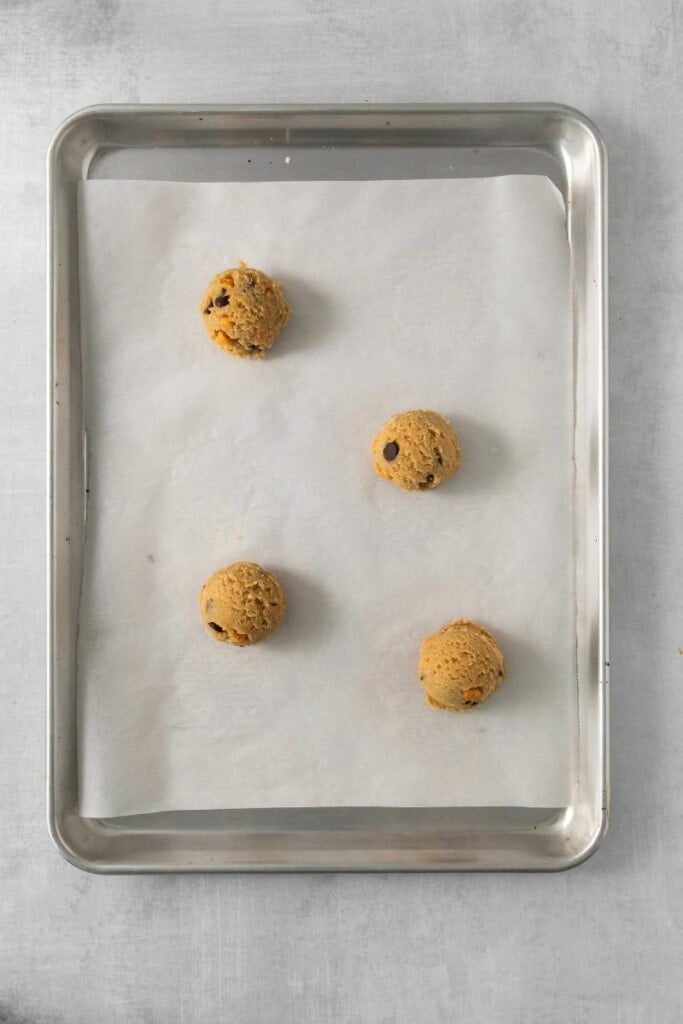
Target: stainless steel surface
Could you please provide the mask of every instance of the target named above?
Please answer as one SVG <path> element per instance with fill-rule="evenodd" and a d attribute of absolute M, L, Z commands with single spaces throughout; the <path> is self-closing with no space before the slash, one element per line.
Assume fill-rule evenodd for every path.
<path fill-rule="evenodd" d="M 551 105 L 424 107 L 114 107 L 92 108 L 73 116 L 56 134 L 49 155 L 50 302 L 49 327 L 52 349 L 50 389 L 49 669 L 48 776 L 50 830 L 65 856 L 80 867 L 96 871 L 146 871 L 446 869 L 455 870 L 558 869 L 578 864 L 595 849 L 606 829 L 608 798 L 607 768 L 606 489 L 605 422 L 606 199 L 605 158 L 600 138 L 588 120 L 573 110 Z M 113 820 L 82 819 L 77 812 L 76 646 L 84 518 L 85 468 L 81 394 L 78 284 L 77 181 L 89 176 L 222 180 L 331 177 L 348 178 L 481 175 L 519 172 L 549 174 L 565 196 L 571 259 L 574 313 L 576 648 L 578 734 L 577 769 L 571 804 L 565 808 L 369 809 L 186 812 Z M 285 150 L 298 153 L 292 166 L 273 156 Z"/>

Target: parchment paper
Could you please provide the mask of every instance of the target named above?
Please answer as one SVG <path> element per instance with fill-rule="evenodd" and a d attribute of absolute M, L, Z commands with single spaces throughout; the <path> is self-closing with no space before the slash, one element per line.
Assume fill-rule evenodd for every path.
<path fill-rule="evenodd" d="M 349 805 L 559 805 L 568 800 L 576 729 L 573 673 L 571 367 L 569 260 L 560 196 L 545 178 L 516 176 L 473 180 L 205 184 L 93 181 L 80 186 L 84 385 L 89 458 L 87 540 L 78 652 L 81 813 L 95 816 L 190 808 Z M 275 351 L 262 362 L 240 361 L 221 352 L 205 335 L 196 305 L 210 276 L 241 258 L 280 279 L 295 312 Z M 492 628 L 508 661 L 508 680 L 488 704 L 466 715 L 435 712 L 424 704 L 415 669 L 420 639 L 459 615 Z M 287 591 L 288 613 L 279 634 L 244 650 L 214 643 L 201 622 L 196 601 L 200 585 L 214 569 L 242 558 L 275 569 Z M 435 492 L 407 494 L 374 476 L 369 441 L 385 419 L 399 410 L 432 407 L 449 418 L 461 437 L 463 468 Z"/>

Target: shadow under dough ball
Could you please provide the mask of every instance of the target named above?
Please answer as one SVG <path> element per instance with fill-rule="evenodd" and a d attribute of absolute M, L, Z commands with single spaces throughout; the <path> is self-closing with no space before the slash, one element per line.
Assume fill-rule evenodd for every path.
<path fill-rule="evenodd" d="M 200 612 L 209 632 L 217 641 L 242 646 L 254 644 L 274 632 L 282 622 L 285 611 L 285 594 L 276 575 L 253 562 L 236 562 L 215 572 L 202 586 L 199 597 Z"/>
<path fill-rule="evenodd" d="M 281 284 L 269 278 L 266 274 L 239 261 L 238 267 L 219 272 L 209 283 L 201 300 L 200 309 L 205 328 L 210 338 L 222 349 L 239 357 L 257 359 L 262 358 L 272 346 L 290 317 L 291 309 L 284 296 Z"/>
<path fill-rule="evenodd" d="M 467 711 L 487 700 L 501 685 L 506 675 L 504 659 L 492 634 L 483 627 L 465 619 L 457 619 L 423 641 L 420 648 L 418 663 L 419 679 L 425 692 L 426 702 L 433 708 L 452 711 Z"/>
<path fill-rule="evenodd" d="M 378 432 L 372 443 L 375 470 L 378 475 L 409 491 L 434 489 L 454 473 L 460 465 L 461 454 L 457 435 L 447 420 L 435 412 L 424 410 L 413 410 L 400 413 L 391 418 Z"/>

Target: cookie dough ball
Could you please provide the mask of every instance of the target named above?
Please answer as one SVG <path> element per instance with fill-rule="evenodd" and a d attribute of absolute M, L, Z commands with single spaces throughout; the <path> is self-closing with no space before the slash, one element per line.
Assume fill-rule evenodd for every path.
<path fill-rule="evenodd" d="M 407 490 L 426 490 L 436 488 L 455 472 L 460 464 L 460 448 L 456 432 L 443 417 L 434 412 L 423 410 L 402 412 L 391 418 L 381 429 L 372 442 L 375 469 L 378 475 Z"/>
<path fill-rule="evenodd" d="M 274 632 L 282 621 L 285 611 L 285 598 L 283 590 L 276 576 L 253 562 L 237 562 L 215 572 L 204 584 L 200 591 L 199 600 L 201 615 L 208 629 L 216 640 L 242 646 L 253 644 Z"/>
<path fill-rule="evenodd" d="M 503 656 L 490 632 L 478 624 L 462 619 L 457 619 L 423 641 L 419 651 L 418 672 L 429 705 L 437 709 L 456 711 L 466 711 L 488 699 L 503 682 L 506 672 Z"/>
<path fill-rule="evenodd" d="M 210 282 L 203 296 L 200 307 L 203 321 L 208 334 L 219 347 L 236 356 L 250 358 L 262 358 L 271 347 L 289 318 L 291 310 L 284 296 L 280 283 L 272 280 L 259 270 L 246 266 L 241 260 L 238 267 L 226 270 L 216 275 Z"/>

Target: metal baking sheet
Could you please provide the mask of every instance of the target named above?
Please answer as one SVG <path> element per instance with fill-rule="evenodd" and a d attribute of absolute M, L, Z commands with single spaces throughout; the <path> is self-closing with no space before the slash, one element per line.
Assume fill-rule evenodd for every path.
<path fill-rule="evenodd" d="M 48 813 L 50 832 L 61 852 L 77 866 L 94 871 L 360 870 L 552 870 L 579 864 L 597 847 L 606 829 L 608 809 L 607 737 L 606 390 L 606 160 L 598 133 L 584 116 L 566 107 L 543 104 L 503 106 L 375 107 L 100 107 L 78 112 L 58 130 L 49 153 L 49 416 Z M 115 819 L 92 819 L 79 816 L 76 719 L 78 611 L 82 576 L 86 481 L 79 324 L 77 185 L 86 178 L 206 181 L 462 177 L 508 174 L 547 174 L 566 200 L 573 306 L 574 470 L 573 540 L 575 560 L 576 686 L 578 729 L 577 769 L 569 806 L 520 808 L 313 808 L 170 812 Z M 291 167 L 281 159 L 284 150 L 297 156 Z"/>

